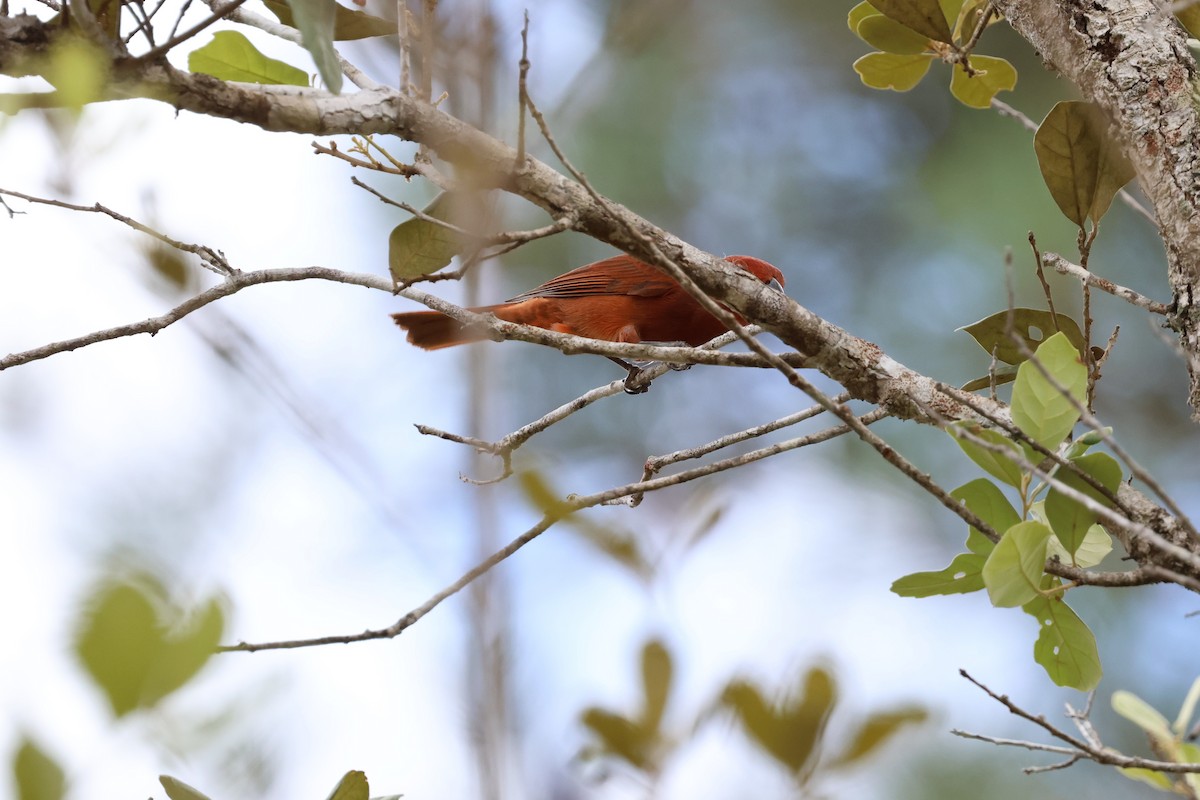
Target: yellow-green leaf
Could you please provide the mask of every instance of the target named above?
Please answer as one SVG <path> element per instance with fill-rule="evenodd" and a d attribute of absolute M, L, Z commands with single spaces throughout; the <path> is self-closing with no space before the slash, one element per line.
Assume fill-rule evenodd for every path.
<path fill-rule="evenodd" d="M 649 731 L 657 731 L 667 704 L 672 682 L 673 667 L 670 655 L 661 641 L 651 640 L 644 646 L 642 654 L 642 674 L 645 703 L 641 720 L 643 728 Z"/>
<path fill-rule="evenodd" d="M 898 54 L 917 54 L 927 51 L 929 44 L 929 40 L 911 29 L 881 14 L 875 14 L 866 18 L 858 25 L 857 34 L 868 44 L 880 51 Z"/>
<path fill-rule="evenodd" d="M 1117 767 L 1118 772 L 1130 779 L 1142 782 L 1162 791 L 1174 791 L 1173 781 L 1165 773 L 1144 768 L 1123 768 Z"/>
<path fill-rule="evenodd" d="M 1102 676 L 1102 669 L 1094 636 L 1088 627 L 1063 600 L 1061 596 L 1040 596 L 1022 607 L 1039 621 L 1040 631 L 1034 647 L 1034 657 L 1056 684 L 1089 692 L 1097 686 Z"/>
<path fill-rule="evenodd" d="M 910 90 L 918 84 L 927 72 L 934 56 L 929 54 L 904 55 L 876 52 L 863 56 L 854 62 L 853 66 L 864 84 L 873 88 L 886 89 L 902 92 Z"/>
<path fill-rule="evenodd" d="M 1035 150 L 1043 178 L 1053 198 L 1064 215 L 1082 229 L 1089 218 L 1096 224 L 1108 209 L 1114 196 L 1134 175 L 1133 167 L 1108 135 L 1108 124 L 1102 112 L 1094 104 L 1078 101 L 1065 101 L 1056 104 L 1043 121 L 1034 137 Z"/>
<path fill-rule="evenodd" d="M 270 85 L 289 85 L 308 86 L 308 75 L 304 71 L 283 62 L 267 57 L 257 50 L 244 35 L 236 31 L 220 31 L 215 33 L 210 43 L 190 53 L 188 57 L 188 69 L 193 72 L 207 74 L 222 80 L 256 83 Z"/>
<path fill-rule="evenodd" d="M 1022 455 L 1020 449 L 1011 441 L 997 431 L 986 429 L 977 423 L 966 421 L 953 423 L 951 427 L 964 430 L 983 442 L 1000 450 L 988 448 L 962 437 L 951 434 L 958 445 L 970 459 L 987 472 L 1010 486 L 1020 487 L 1023 479 L 1022 469 L 1014 460 Z"/>
<path fill-rule="evenodd" d="M 103 99 L 111 66 L 109 58 L 100 47 L 81 36 L 70 34 L 60 38 L 50 49 L 48 60 L 43 68 L 43 77 L 57 89 L 57 100 L 61 107 L 78 113 L 86 104 Z"/>
<path fill-rule="evenodd" d="M 1126 690 L 1114 691 L 1111 701 L 1113 710 L 1135 724 L 1162 746 L 1172 746 L 1175 739 L 1166 718 L 1148 703 L 1136 695 Z"/>
<path fill-rule="evenodd" d="M 1089 530 L 1097 520 L 1097 514 L 1063 493 L 1056 487 L 1052 485 L 1045 502 L 1046 518 L 1059 541 L 1073 558 Z M 1114 495 L 1122 478 L 1121 466 L 1111 457 L 1101 452 L 1077 457 L 1071 462 L 1097 481 Z M 1111 507 L 1112 502 L 1073 472 L 1066 468 L 1061 468 L 1054 474 L 1057 480 L 1106 507 Z"/>
<path fill-rule="evenodd" d="M 389 236 L 389 269 L 394 281 L 398 282 L 433 273 L 449 264 L 452 258 L 462 252 L 466 243 L 463 236 L 454 230 L 425 219 L 414 217 L 396 226 Z M 467 229 L 477 227 L 482 215 L 482 202 L 478 194 L 461 192 L 442 192 L 422 210 L 426 216 Z"/>
<path fill-rule="evenodd" d="M 869 0 L 863 0 L 852 8 L 848 14 L 847 22 L 851 31 L 857 34 L 859 24 L 868 17 L 873 16 L 883 16 L 870 4 Z"/>
<path fill-rule="evenodd" d="M 929 39 L 951 44 L 953 38 L 946 16 L 938 0 L 870 0 L 872 6 L 883 14 Z"/>
<path fill-rule="evenodd" d="M 13 759 L 13 774 L 17 795 L 16 800 L 61 800 L 66 791 L 66 781 L 62 768 L 28 737 L 23 737 Z"/>
<path fill-rule="evenodd" d="M 1013 390 L 1011 408 L 1013 421 L 1030 439 L 1053 451 L 1069 434 L 1080 415 L 1080 405 L 1084 398 L 1087 381 L 1087 370 L 1078 351 L 1065 334 L 1060 332 L 1050 337 L 1037 348 L 1035 355 L 1042 368 L 1030 361 L 1020 364 Z M 1043 374 L 1043 370 L 1055 379 L 1053 383 Z"/>
<path fill-rule="evenodd" d="M 875 751 L 885 742 L 907 725 L 924 722 L 928 716 L 926 709 L 919 707 L 908 707 L 894 711 L 873 713 L 861 724 L 844 753 L 828 763 L 831 769 L 850 765 L 861 760 Z"/>
<path fill-rule="evenodd" d="M 920 598 L 938 595 L 969 593 L 983 588 L 982 569 L 987 557 L 974 553 L 963 553 L 956 556 L 947 568 L 939 571 L 913 573 L 898 579 L 891 585 L 890 590 L 899 596 Z"/>
<path fill-rule="evenodd" d="M 165 775 L 159 775 L 159 781 L 170 800 L 211 800 L 208 796 L 204 794 L 187 784 L 171 776 Z"/>
<path fill-rule="evenodd" d="M 1024 605 L 1039 595 L 1039 588 L 1045 564 L 1047 544 L 1051 532 L 1047 526 L 1035 521 L 1027 521 L 1014 526 L 1008 530 L 989 556 L 982 569 L 982 577 L 992 604 L 998 607 L 1014 607 Z"/>
<path fill-rule="evenodd" d="M 1176 17 L 1193 38 L 1200 37 L 1200 6 L 1193 4 L 1185 7 L 1176 12 Z"/>
<path fill-rule="evenodd" d="M 978 478 L 952 491 L 951 496 L 964 504 L 967 508 L 1001 535 L 1011 527 L 1022 520 L 1012 505 L 996 485 L 986 479 Z M 993 548 L 993 543 L 971 526 L 967 544 L 969 549 L 980 555 L 987 555 Z M 973 538 L 970 533 L 977 534 Z"/>
<path fill-rule="evenodd" d="M 969 62 L 975 74 L 969 75 L 960 63 L 953 67 L 951 82 L 951 94 L 971 108 L 989 108 L 994 96 L 1001 91 L 1010 91 L 1016 86 L 1017 76 L 1015 68 L 1005 59 L 985 56 L 972 55 Z"/>
<path fill-rule="evenodd" d="M 364 772 L 357 770 L 351 770 L 344 775 L 327 798 L 327 800 L 369 800 L 369 784 Z"/>

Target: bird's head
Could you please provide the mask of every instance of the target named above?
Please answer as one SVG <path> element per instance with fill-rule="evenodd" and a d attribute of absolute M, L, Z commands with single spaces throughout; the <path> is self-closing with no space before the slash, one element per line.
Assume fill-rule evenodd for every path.
<path fill-rule="evenodd" d="M 777 267 L 763 260 L 751 256 L 735 255 L 726 257 L 725 260 L 733 263 L 752 274 L 765 284 L 782 292 L 786 282 L 784 275 Z"/>

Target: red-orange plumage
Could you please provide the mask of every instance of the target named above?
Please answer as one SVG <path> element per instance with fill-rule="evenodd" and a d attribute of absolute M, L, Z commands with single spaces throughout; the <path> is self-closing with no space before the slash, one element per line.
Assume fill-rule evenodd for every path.
<path fill-rule="evenodd" d="M 725 332 L 727 328 L 696 301 L 668 274 L 628 255 L 619 255 L 570 271 L 501 304 L 469 309 L 477 313 L 491 313 L 503 320 L 601 340 L 621 342 L 683 342 L 696 347 Z M 392 314 L 397 325 L 408 331 L 408 341 L 425 349 L 437 349 L 485 339 L 484 334 L 434 310 Z M 774 265 L 750 256 L 729 256 L 726 260 L 735 263 L 765 283 L 777 282 L 781 289 L 786 279 Z"/>

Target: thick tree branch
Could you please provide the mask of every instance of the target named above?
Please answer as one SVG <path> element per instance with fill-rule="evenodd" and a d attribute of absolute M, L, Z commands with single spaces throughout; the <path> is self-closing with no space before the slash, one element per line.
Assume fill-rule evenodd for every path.
<path fill-rule="evenodd" d="M 1171 324 L 1179 333 L 1182 347 L 1188 353 L 1191 382 L 1189 400 L 1194 416 L 1200 416 L 1200 350 L 1200 121 L 1195 94 L 1196 63 L 1186 43 L 1186 32 L 1156 0 L 1103 0 L 1047 2 L 1043 0 L 1000 0 L 996 3 L 1016 31 L 1031 43 L 1047 64 L 1076 85 L 1083 96 L 1105 110 L 1124 149 L 1134 165 L 1142 189 L 1154 208 L 1167 254 L 1168 276 L 1173 295 Z"/>

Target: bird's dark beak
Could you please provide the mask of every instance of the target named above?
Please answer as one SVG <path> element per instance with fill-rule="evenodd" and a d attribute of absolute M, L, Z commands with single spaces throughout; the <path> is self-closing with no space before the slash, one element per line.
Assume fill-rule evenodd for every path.
<path fill-rule="evenodd" d="M 773 278 L 767 283 L 768 288 L 771 288 L 780 292 L 784 294 L 784 289 L 777 279 Z"/>

